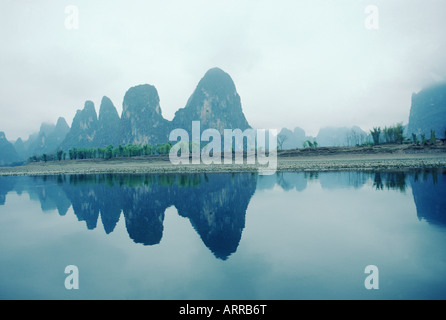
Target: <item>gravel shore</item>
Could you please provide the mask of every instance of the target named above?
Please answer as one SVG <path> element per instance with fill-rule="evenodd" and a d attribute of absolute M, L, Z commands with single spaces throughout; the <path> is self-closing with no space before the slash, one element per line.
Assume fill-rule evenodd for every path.
<path fill-rule="evenodd" d="M 167 158 L 156 158 L 138 157 L 134 158 L 103 160 L 84 160 L 38 163 L 33 163 L 16 167 L 0 167 L 0 176 L 21 175 L 49 175 L 72 174 L 135 174 L 158 173 L 190 173 L 213 172 L 256 172 L 260 169 L 258 165 L 237 164 L 223 165 L 172 165 Z M 324 155 L 318 154 L 299 155 L 291 154 L 279 155 L 276 171 L 348 171 L 389 170 L 419 168 L 446 168 L 446 152 L 429 152 L 427 153 L 338 153 Z"/>

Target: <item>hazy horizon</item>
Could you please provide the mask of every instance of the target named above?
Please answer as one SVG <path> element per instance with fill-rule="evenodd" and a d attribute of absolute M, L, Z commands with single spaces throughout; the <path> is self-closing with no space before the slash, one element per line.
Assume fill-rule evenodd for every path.
<path fill-rule="evenodd" d="M 27 139 L 29 135 L 38 131 L 42 122 L 55 124 L 59 117 L 64 117 L 70 126 L 77 109 L 82 109 L 86 100 L 93 100 L 97 113 L 103 96 L 109 96 L 121 116 L 124 94 L 130 87 L 147 83 L 156 86 L 163 116 L 170 121 L 178 109 L 183 108 L 199 81 L 209 68 L 218 67 L 231 75 L 241 99 L 243 111 L 250 125 L 256 128 L 303 128 L 308 135 L 316 136 L 321 127 L 351 127 L 355 125 L 367 131 L 374 126 L 388 126 L 399 122 L 408 123 L 412 94 L 429 85 L 446 81 L 446 42 L 444 38 L 446 1 L 432 0 L 425 1 L 341 0 L 267 1 L 235 0 L 147 1 L 63 1 L 50 0 L 39 2 L 21 0 L 0 2 L 1 34 L 4 44 L 0 54 L 1 78 L 0 101 L 0 131 L 4 131 L 8 140 Z M 371 14 L 364 11 L 371 4 L 379 12 L 377 29 L 365 26 Z M 78 10 L 78 28 L 70 29 L 65 22 L 72 17 L 71 4 Z"/>

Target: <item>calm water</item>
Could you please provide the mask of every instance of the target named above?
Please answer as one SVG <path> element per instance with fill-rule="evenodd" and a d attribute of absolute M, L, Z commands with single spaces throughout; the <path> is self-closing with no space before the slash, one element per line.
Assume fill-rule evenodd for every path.
<path fill-rule="evenodd" d="M 279 173 L 272 176 L 258 176 L 254 174 L 156 175 L 138 176 L 120 175 L 33 177 L 0 177 L 0 298 L 5 299 L 321 299 L 446 299 L 446 171 L 412 171 L 402 172 Z M 364 283 L 367 276 L 363 271 L 367 265 L 375 265 L 379 271 L 379 290 L 366 290 Z M 76 265 L 79 271 L 79 290 L 66 290 L 64 283 L 68 275 L 63 272 L 68 265 Z"/>

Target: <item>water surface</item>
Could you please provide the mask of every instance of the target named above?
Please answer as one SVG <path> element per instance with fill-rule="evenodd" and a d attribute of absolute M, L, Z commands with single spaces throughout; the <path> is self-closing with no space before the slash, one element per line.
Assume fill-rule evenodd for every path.
<path fill-rule="evenodd" d="M 251 173 L 178 175 L 78 175 L 31 177 L 0 177 L 0 298 L 5 299 L 446 299 L 446 175 L 444 171 L 417 170 L 400 172 L 334 172 L 278 173 L 272 176 L 259 176 Z M 76 265 L 79 270 L 79 290 L 67 290 L 64 285 L 66 265 Z M 363 271 L 370 264 L 379 268 L 379 290 L 367 290 L 363 284 L 367 276 Z"/>

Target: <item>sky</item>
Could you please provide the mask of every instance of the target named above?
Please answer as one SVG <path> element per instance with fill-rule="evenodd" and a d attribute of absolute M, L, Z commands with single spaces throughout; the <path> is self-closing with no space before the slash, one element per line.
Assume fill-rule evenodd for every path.
<path fill-rule="evenodd" d="M 0 128 L 11 142 L 21 136 L 25 141 L 30 134 L 38 131 L 42 122 L 55 123 L 60 116 L 64 117 L 70 126 L 77 109 L 82 109 L 86 100 L 94 101 L 97 113 L 103 95 L 108 96 L 121 115 L 123 98 L 129 87 L 147 83 L 155 86 L 160 96 L 160 105 L 164 117 L 170 121 L 178 109 L 183 108 L 199 81 L 210 68 L 219 67 L 231 76 L 239 93 L 246 118 L 253 128 L 274 129 L 301 127 L 310 135 L 316 136 L 321 127 L 359 126 L 366 131 L 374 127 L 408 122 L 412 94 L 432 84 L 446 81 L 446 0 L 161 0 L 94 0 L 1 0 L 0 5 Z"/>

